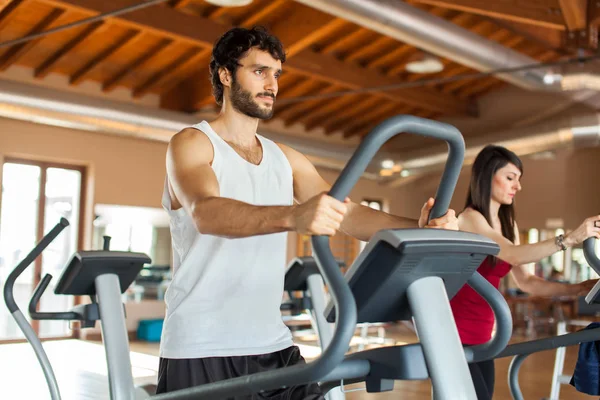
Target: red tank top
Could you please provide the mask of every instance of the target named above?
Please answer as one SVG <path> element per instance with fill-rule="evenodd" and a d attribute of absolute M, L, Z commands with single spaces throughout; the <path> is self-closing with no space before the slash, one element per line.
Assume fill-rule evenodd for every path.
<path fill-rule="evenodd" d="M 460 343 L 473 345 L 485 343 L 490 340 L 495 322 L 493 312 L 491 308 L 485 300 L 466 283 L 451 300 L 450 304 L 461 341 Z M 482 262 L 477 271 L 497 289 L 502 278 L 507 275 L 511 268 L 510 264 L 498 259 L 495 265 L 492 264 L 490 256 Z"/>

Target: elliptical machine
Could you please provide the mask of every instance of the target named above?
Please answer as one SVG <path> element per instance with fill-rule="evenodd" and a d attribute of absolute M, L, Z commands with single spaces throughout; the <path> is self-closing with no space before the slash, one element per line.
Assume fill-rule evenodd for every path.
<path fill-rule="evenodd" d="M 69 312 L 37 312 L 37 306 L 53 275 L 46 274 L 36 288 L 31 298 L 28 309 L 31 318 L 35 320 L 58 320 L 79 321 L 82 328 L 90 328 L 95 326 L 96 321 L 101 320 L 102 333 L 108 366 L 111 398 L 143 399 L 149 396 L 146 390 L 133 384 L 131 361 L 128 356 L 130 352 L 126 329 L 124 307 L 121 301 L 121 296 L 131 284 L 145 264 L 150 263 L 151 259 L 146 254 L 129 252 L 109 251 L 110 237 L 105 237 L 103 251 L 83 251 L 74 254 L 61 276 L 55 288 L 55 294 L 80 296 L 85 295 L 90 297 L 92 303 L 79 305 Z M 15 281 L 42 252 L 70 223 L 62 217 L 60 222 L 55 226 L 9 275 L 4 287 L 4 296 L 7 307 L 28 341 L 32 346 L 44 373 L 52 400 L 60 399 L 60 393 L 55 375 L 41 342 L 14 300 L 13 289 Z"/>
<path fill-rule="evenodd" d="M 490 342 L 478 347 L 479 352 L 492 359 L 507 345 L 512 329 L 509 307 L 497 290 L 475 271 L 485 257 L 498 254 L 499 248 L 496 243 L 482 236 L 461 232 L 426 229 L 381 230 L 368 244 L 344 279 L 332 254 L 328 237 L 314 236 L 312 240 L 314 254 L 332 299 L 325 313 L 330 322 L 335 321 L 335 328 L 329 344 L 318 358 L 310 363 L 249 375 L 155 396 L 156 399 L 221 399 L 319 381 L 325 389 L 357 381 L 365 381 L 369 393 L 393 389 L 393 379 L 431 379 L 436 400 L 476 399 L 467 364 L 473 357 L 473 349 L 462 349 L 449 306 L 449 299 L 467 282 L 490 302 L 498 322 L 498 331 Z M 120 297 L 149 258 L 143 253 L 103 252 L 77 252 L 62 275 L 56 289 L 58 294 L 96 295 L 107 357 L 111 399 L 134 399 L 138 394 L 133 387 L 129 354 L 123 307 Z M 381 146 L 393 136 L 406 132 L 443 140 L 448 143 L 449 155 L 430 218 L 438 218 L 446 213 L 463 163 L 464 141 L 459 131 L 450 125 L 411 116 L 399 115 L 382 122 L 363 141 L 330 191 L 330 195 L 341 201 L 347 196 Z M 414 318 L 421 343 L 390 347 L 354 353 L 345 359 L 357 322 L 384 322 Z M 21 319 L 20 327 L 27 331 L 27 324 L 11 296 L 14 280 L 68 223 L 61 221 L 19 265 L 5 287 L 5 298 L 15 319 Z M 39 339 L 31 332 L 26 337 L 32 344 L 44 371 L 54 400 L 59 398 L 56 381 Z"/>
<path fill-rule="evenodd" d="M 553 350 L 564 347 L 600 340 L 600 328 L 594 328 L 547 338 L 517 343 L 509 346 L 494 358 L 513 357 L 509 367 L 508 376 L 508 381 L 511 395 L 514 400 L 524 400 L 523 396 L 518 380 L 519 370 L 522 364 L 529 355 L 535 353 L 548 350 Z M 596 273 L 600 274 L 600 259 L 596 253 L 594 248 L 596 238 L 589 238 L 584 241 L 583 245 L 584 255 L 586 260 Z M 596 284 L 585 297 L 586 304 L 600 304 L 600 280 Z"/>

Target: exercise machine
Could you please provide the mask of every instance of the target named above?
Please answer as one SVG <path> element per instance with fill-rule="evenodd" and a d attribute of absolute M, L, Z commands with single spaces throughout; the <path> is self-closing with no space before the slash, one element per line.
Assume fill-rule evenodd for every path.
<path fill-rule="evenodd" d="M 432 379 L 434 397 L 439 400 L 476 399 L 467 364 L 477 357 L 493 358 L 506 346 L 512 331 L 512 322 L 508 306 L 498 291 L 475 271 L 484 258 L 499 252 L 497 244 L 483 236 L 462 232 L 427 229 L 383 230 L 377 233 L 354 263 L 344 279 L 331 252 L 329 238 L 322 236 L 311 237 L 314 255 L 331 297 L 324 314 L 329 322 L 336 322 L 329 343 L 319 357 L 310 363 L 249 375 L 155 396 L 156 399 L 221 399 L 314 382 L 322 382 L 322 387 L 326 390 L 356 381 L 364 381 L 369 392 L 391 390 L 394 379 Z M 95 297 L 106 349 L 111 399 L 133 399 L 139 394 L 133 387 L 128 352 L 127 334 L 121 295 L 149 258 L 144 254 L 103 251 L 77 253 L 64 271 L 55 291 L 60 294 L 90 295 Z M 381 146 L 392 137 L 401 133 L 410 133 L 443 140 L 449 145 L 448 160 L 435 197 L 436 201 L 430 218 L 442 217 L 447 211 L 462 166 L 464 155 L 464 141 L 459 131 L 451 125 L 411 116 L 399 115 L 382 122 L 363 141 L 331 189 L 330 195 L 339 200 L 345 199 Z M 462 349 L 449 305 L 449 299 L 467 282 L 490 303 L 498 322 L 497 334 L 487 343 L 474 348 Z M 414 321 L 420 342 L 415 344 L 389 347 L 354 353 L 346 356 L 357 322 L 383 322 L 410 319 Z M 58 388 L 39 338 L 30 334 L 26 337 L 32 344 L 44 371 L 54 399 L 58 399 Z M 61 221 L 14 271 L 21 273 L 66 225 L 66 221 Z M 25 322 L 20 327 L 25 330 L 27 323 L 13 301 L 9 307 L 15 319 L 21 318 Z M 5 298 L 10 298 L 15 277 L 5 287 Z"/>
<path fill-rule="evenodd" d="M 323 352 L 331 342 L 334 326 L 324 318 L 324 312 L 327 301 L 325 287 L 323 278 L 320 273 L 315 258 L 308 256 L 303 257 L 297 257 L 291 261 L 286 271 L 284 279 L 284 291 L 287 291 L 290 299 L 282 304 L 281 309 L 290 311 L 292 315 L 297 315 L 305 311 L 309 313 L 311 326 L 318 338 L 320 348 Z M 335 388 L 326 395 L 327 400 L 342 400 L 346 397 L 340 388 Z M 293 292 L 302 292 L 302 297 L 293 297 Z M 341 261 L 337 260 L 339 269 L 346 265 Z"/>
<path fill-rule="evenodd" d="M 591 319 L 600 316 L 600 305 L 596 299 L 592 304 L 588 304 L 586 300 L 586 296 L 582 296 L 577 299 L 577 318 L 573 319 L 565 319 L 563 311 L 559 307 L 559 318 L 556 327 L 556 335 L 563 335 L 568 333 L 567 326 L 576 326 L 582 328 L 586 327 L 593 322 Z M 559 400 L 560 390 L 562 384 L 569 384 L 573 375 L 563 374 L 566 347 L 560 347 L 556 349 L 555 362 L 553 371 L 550 395 L 548 400 Z"/>
<path fill-rule="evenodd" d="M 89 296 L 92 303 L 79 305 L 69 312 L 37 312 L 40 299 L 52 279 L 52 275 L 46 274 L 36 288 L 31 298 L 28 309 L 31 318 L 35 320 L 60 320 L 79 321 L 82 328 L 94 327 L 97 320 L 101 322 L 101 332 L 105 348 L 109 378 L 111 399 L 134 399 L 147 397 L 147 392 L 142 387 L 136 388 L 133 383 L 130 358 L 122 356 L 130 353 L 125 320 L 124 306 L 120 298 L 137 276 L 144 265 L 152 261 L 148 256 L 141 253 L 114 251 L 109 251 L 110 237 L 105 237 L 103 251 L 83 251 L 74 254 L 63 271 L 55 288 L 55 295 Z M 43 371 L 53 400 L 60 399 L 60 393 L 54 373 L 41 343 L 14 300 L 13 287 L 16 280 L 70 222 L 63 218 L 58 223 L 8 276 L 4 289 L 5 302 L 11 314 L 33 348 Z"/>
<path fill-rule="evenodd" d="M 531 354 L 538 352 L 549 350 L 557 350 L 569 346 L 600 340 L 600 328 L 594 328 L 567 334 L 562 334 L 559 332 L 558 336 L 524 342 L 511 345 L 504 350 L 495 358 L 514 357 L 510 365 L 508 375 L 508 379 L 511 395 L 514 400 L 523 400 L 523 395 L 518 382 L 518 376 L 520 367 L 527 357 Z M 600 260 L 595 252 L 594 246 L 596 238 L 589 238 L 583 242 L 584 255 L 589 265 L 600 275 Z M 590 291 L 585 297 L 585 302 L 590 305 L 596 305 L 600 304 L 600 280 Z M 555 382 L 561 377 L 556 376 L 556 369 L 553 381 L 552 394 L 558 396 L 556 388 L 559 383 Z M 562 371 L 562 364 L 559 366 Z"/>

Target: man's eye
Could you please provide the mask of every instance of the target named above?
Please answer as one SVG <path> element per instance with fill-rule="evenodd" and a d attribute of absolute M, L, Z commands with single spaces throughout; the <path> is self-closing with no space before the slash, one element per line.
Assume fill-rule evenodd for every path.
<path fill-rule="evenodd" d="M 255 72 L 257 75 L 261 75 L 263 71 L 262 69 L 258 69 L 260 70 L 255 70 Z"/>

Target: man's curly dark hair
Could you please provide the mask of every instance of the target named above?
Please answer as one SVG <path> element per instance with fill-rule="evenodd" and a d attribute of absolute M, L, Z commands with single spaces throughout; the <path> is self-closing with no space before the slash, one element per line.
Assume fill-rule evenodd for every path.
<path fill-rule="evenodd" d="M 214 46 L 209 67 L 213 93 L 217 104 L 222 107 L 224 89 L 219 76 L 219 68 L 224 67 L 234 76 L 239 66 L 239 61 L 251 48 L 256 47 L 263 51 L 267 51 L 274 59 L 279 60 L 284 63 L 286 59 L 285 51 L 281 42 L 277 37 L 268 33 L 266 29 L 259 26 L 251 29 L 241 28 L 233 28 L 220 37 Z"/>

